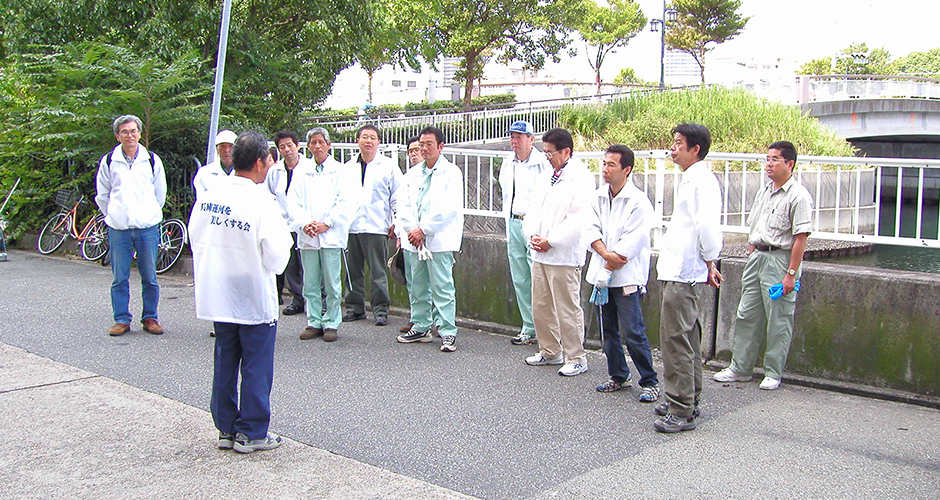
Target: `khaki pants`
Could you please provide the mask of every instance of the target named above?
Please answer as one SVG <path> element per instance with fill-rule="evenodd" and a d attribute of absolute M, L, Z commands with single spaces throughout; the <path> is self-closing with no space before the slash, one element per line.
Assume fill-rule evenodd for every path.
<path fill-rule="evenodd" d="M 566 362 L 587 365 L 586 353 L 583 347 L 584 333 L 583 311 L 580 304 L 580 269 L 576 267 L 544 265 L 533 261 L 532 268 L 532 301 L 533 321 L 541 355 L 547 359 L 556 358 L 563 353 Z"/>
<path fill-rule="evenodd" d="M 681 417 L 688 417 L 692 414 L 694 402 L 699 397 L 702 387 L 701 325 L 699 321 L 699 302 L 695 286 L 707 286 L 703 284 L 695 285 L 675 282 L 663 281 L 660 329 L 660 339 L 664 371 L 664 385 L 666 400 L 669 404 L 669 412 Z"/>

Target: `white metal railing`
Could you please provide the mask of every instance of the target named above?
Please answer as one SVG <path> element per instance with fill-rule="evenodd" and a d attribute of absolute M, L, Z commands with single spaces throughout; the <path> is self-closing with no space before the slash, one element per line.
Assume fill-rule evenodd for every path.
<path fill-rule="evenodd" d="M 940 160 L 809 156 L 800 156 L 795 171 L 796 178 L 810 191 L 814 201 L 813 238 L 907 246 L 940 248 L 940 209 L 937 204 L 940 193 Z M 757 191 L 767 180 L 763 167 L 766 154 L 710 152 L 707 158 L 722 187 L 721 230 L 731 233 L 749 233 L 747 219 Z M 458 166 L 464 174 L 465 214 L 485 218 L 500 219 L 504 217 L 501 192 L 496 180 L 499 166 L 509 152 L 445 147 L 443 155 Z M 671 216 L 680 172 L 665 150 L 635 151 L 636 160 L 632 181 L 651 199 L 658 222 L 654 240 Z M 600 164 L 604 152 L 576 152 L 575 156 L 583 161 L 595 173 L 596 185 L 601 185 Z M 403 170 L 407 170 L 406 148 L 397 144 L 382 144 L 381 153 L 397 159 Z M 357 151 L 357 145 L 348 143 L 333 143 L 336 158 L 347 162 Z"/>
<path fill-rule="evenodd" d="M 815 76 L 806 75 L 798 77 L 800 89 L 799 103 L 856 99 L 881 99 L 904 98 L 940 99 L 940 80 L 931 78 L 875 75 L 821 75 Z"/>

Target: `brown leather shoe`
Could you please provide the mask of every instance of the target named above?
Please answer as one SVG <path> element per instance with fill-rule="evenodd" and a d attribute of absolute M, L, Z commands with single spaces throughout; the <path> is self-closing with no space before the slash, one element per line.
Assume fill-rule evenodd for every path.
<path fill-rule="evenodd" d="M 328 328 L 323 330 L 323 340 L 326 342 L 332 342 L 336 341 L 338 337 L 337 330 Z"/>
<path fill-rule="evenodd" d="M 115 323 L 109 330 L 109 336 L 120 336 L 129 331 L 129 325 L 121 323 Z"/>
<path fill-rule="evenodd" d="M 164 333 L 164 328 L 160 325 L 156 319 L 152 318 L 148 318 L 142 321 L 143 329 L 148 332 L 152 334 L 159 335 Z"/>
<path fill-rule="evenodd" d="M 408 333 L 414 325 L 413 321 L 408 323 L 408 324 L 400 328 L 400 332 L 403 333 Z"/>
<path fill-rule="evenodd" d="M 312 326 L 307 326 L 302 334 L 299 335 L 300 340 L 308 340 L 313 339 L 319 336 L 323 335 L 323 330 L 318 328 L 310 327 Z"/>

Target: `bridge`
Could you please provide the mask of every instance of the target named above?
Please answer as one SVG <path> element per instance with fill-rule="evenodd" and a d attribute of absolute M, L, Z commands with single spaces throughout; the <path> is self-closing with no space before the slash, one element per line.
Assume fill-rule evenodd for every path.
<path fill-rule="evenodd" d="M 803 110 L 842 137 L 847 139 L 867 156 L 905 158 L 940 158 L 940 80 L 914 77 L 868 75 L 799 76 L 799 90 L 798 103 Z"/>

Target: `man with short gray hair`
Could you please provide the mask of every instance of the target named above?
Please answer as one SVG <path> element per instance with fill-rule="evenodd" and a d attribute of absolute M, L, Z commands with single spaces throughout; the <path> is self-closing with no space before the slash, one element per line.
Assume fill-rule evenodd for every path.
<path fill-rule="evenodd" d="M 307 326 L 299 339 L 308 341 L 322 335 L 325 342 L 332 342 L 338 339 L 337 329 L 342 320 L 340 303 L 341 299 L 341 273 L 343 252 L 347 246 L 349 228 L 358 211 L 359 188 L 355 174 L 333 158 L 330 152 L 329 132 L 321 127 L 316 127 L 307 132 L 307 148 L 312 152 L 314 161 L 305 163 L 296 167 L 287 195 L 290 228 L 298 235 L 297 244 L 300 251 L 304 274 L 303 295 L 306 300 Z M 326 313 L 318 306 L 322 303 L 321 288 L 321 279 L 326 293 Z"/>
<path fill-rule="evenodd" d="M 162 334 L 164 330 L 157 318 L 159 287 L 156 276 L 157 247 L 160 239 L 159 228 L 163 217 L 162 210 L 166 197 L 166 182 L 164 166 L 160 158 L 139 143 L 142 130 L 141 120 L 133 115 L 123 115 L 114 120 L 112 127 L 116 139 L 119 143 L 112 151 L 101 158 L 96 176 L 97 192 L 95 200 L 109 228 L 109 241 L 113 279 L 111 287 L 111 302 L 115 323 L 109 330 L 110 336 L 119 336 L 129 331 L 132 316 L 129 310 L 129 282 L 130 268 L 136 251 L 138 268 L 141 279 L 143 309 L 141 317 L 144 330 L 152 334 Z"/>

